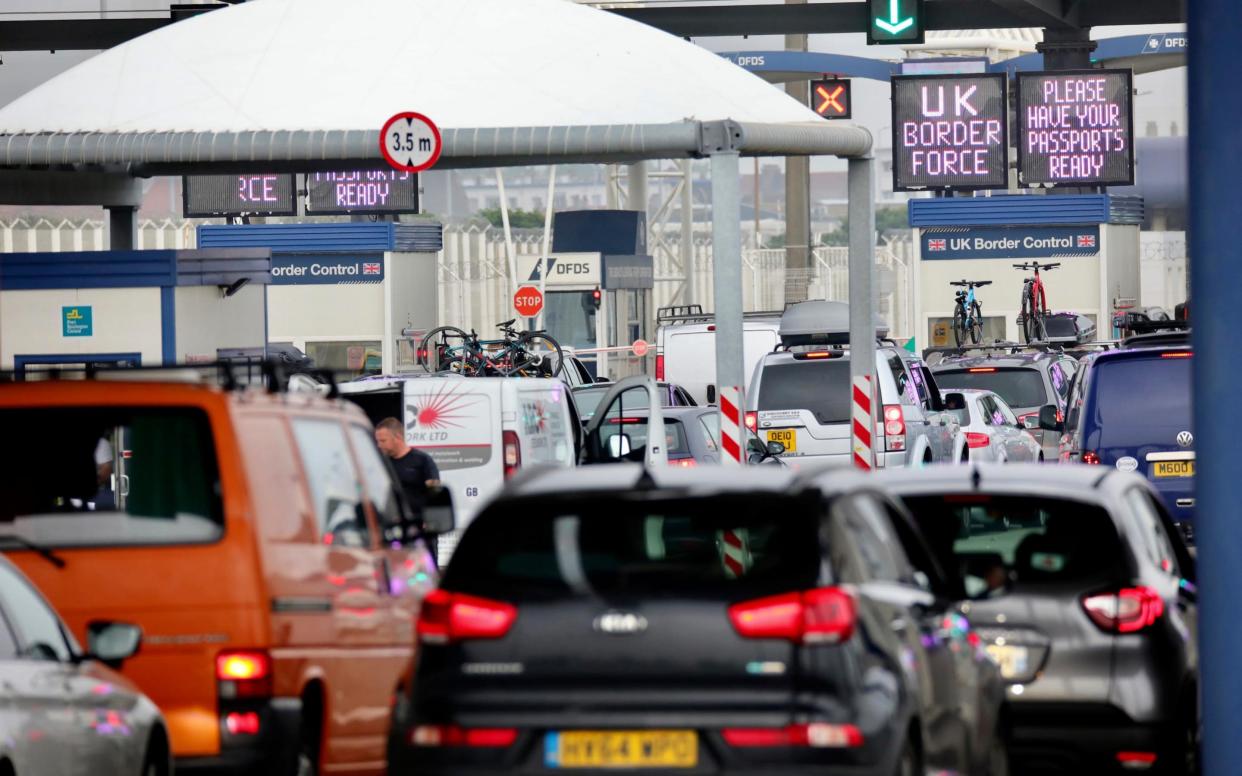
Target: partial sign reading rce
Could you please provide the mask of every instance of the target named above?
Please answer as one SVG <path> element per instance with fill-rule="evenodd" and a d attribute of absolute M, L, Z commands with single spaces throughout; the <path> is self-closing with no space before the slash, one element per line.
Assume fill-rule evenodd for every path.
<path fill-rule="evenodd" d="M 915 76 L 893 76 L 892 83 L 894 150 L 894 186 L 895 190 L 936 189 L 978 189 L 1007 187 L 1008 153 L 1006 110 L 1006 78 L 1004 74 L 983 75 Z"/>
<path fill-rule="evenodd" d="M 1018 136 L 1020 181 L 1025 185 L 1048 184 L 1084 185 L 1128 185 L 1134 183 L 1132 106 L 1132 74 L 1130 70 L 1087 70 L 1062 72 L 1018 73 Z"/>

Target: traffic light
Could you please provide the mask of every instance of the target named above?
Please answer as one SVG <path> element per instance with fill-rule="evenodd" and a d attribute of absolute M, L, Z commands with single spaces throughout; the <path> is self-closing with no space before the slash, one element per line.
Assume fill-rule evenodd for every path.
<path fill-rule="evenodd" d="M 601 307 L 602 299 L 602 293 L 601 289 L 597 287 L 592 292 L 592 302 L 596 311 Z"/>
<path fill-rule="evenodd" d="M 867 44 L 918 44 L 924 42 L 924 0 L 868 0 L 869 10 L 867 37 Z"/>
<path fill-rule="evenodd" d="M 816 113 L 826 119 L 851 119 L 851 81 L 847 79 L 824 79 L 811 81 L 811 104 Z"/>

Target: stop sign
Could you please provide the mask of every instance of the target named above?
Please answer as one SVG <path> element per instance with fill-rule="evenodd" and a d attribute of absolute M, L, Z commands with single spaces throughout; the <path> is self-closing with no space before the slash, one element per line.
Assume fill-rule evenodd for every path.
<path fill-rule="evenodd" d="M 522 286 L 514 294 L 514 308 L 519 315 L 525 317 L 532 317 L 538 315 L 542 310 L 544 301 L 543 295 L 537 287 L 531 286 Z"/>
<path fill-rule="evenodd" d="M 649 343 L 641 339 L 637 339 L 631 346 L 632 353 L 637 357 L 645 357 L 649 351 Z"/>

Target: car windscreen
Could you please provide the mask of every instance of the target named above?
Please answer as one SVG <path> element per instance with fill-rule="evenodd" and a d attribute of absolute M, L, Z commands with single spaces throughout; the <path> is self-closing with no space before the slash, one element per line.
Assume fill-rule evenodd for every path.
<path fill-rule="evenodd" d="M 612 386 L 608 385 L 602 385 L 598 387 L 580 388 L 573 391 L 573 396 L 581 417 L 584 421 L 590 419 L 598 409 L 600 401 Z M 648 410 L 650 405 L 645 390 L 629 390 L 622 394 L 621 405 L 623 411 Z M 661 406 L 669 406 L 669 392 L 665 386 L 660 385 L 657 391 L 661 400 Z"/>
<path fill-rule="evenodd" d="M 972 369 L 934 371 L 935 378 L 942 391 L 951 388 L 988 390 L 997 394 L 1012 408 L 1023 408 L 1040 407 L 1050 403 L 1042 375 L 1037 368 L 1003 368 L 980 367 Z"/>
<path fill-rule="evenodd" d="M 608 419 L 600 428 L 600 439 L 608 450 L 610 437 L 623 434 L 629 438 L 629 450 L 638 450 L 646 446 L 648 418 L 640 417 L 619 416 Z M 691 450 L 686 437 L 686 431 L 681 421 L 673 419 L 665 419 L 666 452 L 671 455 L 690 454 Z"/>
<path fill-rule="evenodd" d="M 759 411 L 809 410 L 820 424 L 846 423 L 850 417 L 850 365 L 847 359 L 812 360 L 766 366 L 762 372 L 757 407 Z"/>
<path fill-rule="evenodd" d="M 1004 594 L 1007 587 L 1028 593 L 1067 586 L 1084 588 L 1116 578 L 1123 563 L 1120 542 L 1110 515 L 1100 507 L 1068 499 L 1024 495 L 1012 497 L 973 493 L 902 497 L 944 568 L 957 572 L 966 595 L 977 598 Z"/>
<path fill-rule="evenodd" d="M 1152 357 L 1097 362 L 1093 378 L 1095 411 L 1103 430 L 1113 426 L 1120 428 L 1141 428 L 1156 425 L 1191 429 L 1191 359 L 1183 357 L 1167 358 L 1156 355 Z"/>
<path fill-rule="evenodd" d="M 658 500 L 612 492 L 605 496 L 522 504 L 498 504 L 475 519 L 463 537 L 443 580 L 445 589 L 508 600 L 579 595 L 697 595 L 737 600 L 813 587 L 819 576 L 820 558 L 814 520 L 803 517 L 812 514 L 815 506 L 798 497 L 774 494 L 693 499 Z"/>
<path fill-rule="evenodd" d="M 7 442 L 0 457 L 0 534 L 12 534 L 48 546 L 93 546 L 198 543 L 218 540 L 224 531 L 220 481 L 209 419 L 202 410 L 194 408 L 138 407 L 92 408 L 0 409 L 0 428 L 4 429 Z"/>

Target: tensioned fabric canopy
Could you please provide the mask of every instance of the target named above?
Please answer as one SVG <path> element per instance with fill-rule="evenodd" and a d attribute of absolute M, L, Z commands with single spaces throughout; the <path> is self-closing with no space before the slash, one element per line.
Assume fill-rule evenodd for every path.
<path fill-rule="evenodd" d="M 709 51 L 640 23 L 565 0 L 256 0 L 187 19 L 108 50 L 60 75 L 0 109 L 0 166 L 103 165 L 149 174 L 183 167 L 272 168 L 274 162 L 324 161 L 379 160 L 378 130 L 386 118 L 405 109 L 429 115 L 444 131 L 443 166 L 537 163 L 543 161 L 606 161 L 702 155 L 715 140 L 710 122 L 729 121 L 726 139 L 744 154 L 832 154 L 857 157 L 870 151 L 870 135 L 862 128 L 827 123 L 784 93 Z"/>

